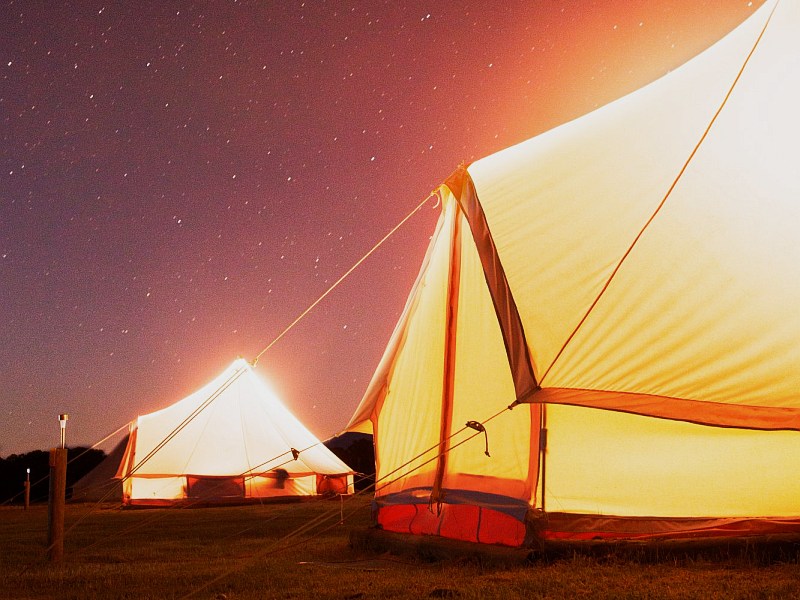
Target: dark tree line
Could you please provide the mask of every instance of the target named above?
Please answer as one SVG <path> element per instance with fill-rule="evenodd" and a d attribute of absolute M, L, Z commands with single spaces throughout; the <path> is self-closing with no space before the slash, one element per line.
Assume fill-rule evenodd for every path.
<path fill-rule="evenodd" d="M 46 502 L 48 498 L 49 482 L 49 451 L 37 450 L 22 454 L 13 454 L 5 458 L 0 458 L 0 504 L 21 504 L 24 500 L 24 482 L 26 478 L 26 469 L 30 468 L 31 494 L 31 502 Z M 67 496 L 76 481 L 95 468 L 107 455 L 101 450 L 82 447 L 68 448 L 67 485 Z"/>

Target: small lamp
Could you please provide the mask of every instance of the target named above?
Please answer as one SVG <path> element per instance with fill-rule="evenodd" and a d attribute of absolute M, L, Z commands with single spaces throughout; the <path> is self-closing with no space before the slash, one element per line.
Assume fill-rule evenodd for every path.
<path fill-rule="evenodd" d="M 60 433 L 60 438 L 61 448 L 64 449 L 65 447 L 65 435 L 66 423 L 69 417 L 69 414 L 64 413 L 59 415 Z"/>

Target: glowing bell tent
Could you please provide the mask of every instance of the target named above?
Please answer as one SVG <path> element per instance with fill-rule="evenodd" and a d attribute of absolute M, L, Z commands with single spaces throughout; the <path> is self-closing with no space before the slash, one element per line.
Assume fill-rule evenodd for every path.
<path fill-rule="evenodd" d="M 223 503 L 291 496 L 307 496 L 329 492 L 353 493 L 353 471 L 330 451 L 285 408 L 277 397 L 244 360 L 239 359 L 217 378 L 184 399 L 162 410 L 138 417 L 131 425 L 127 445 L 115 477 L 122 481 L 123 504 L 135 506 L 159 506 L 185 502 Z"/>
<path fill-rule="evenodd" d="M 443 208 L 421 270 L 381 361 L 349 428 L 374 432 L 377 464 L 376 521 L 385 530 L 517 546 L 537 540 L 735 535 L 800 531 L 800 100 L 800 1 L 769 2 L 715 45 L 657 81 L 587 115 L 457 170 L 438 190 Z"/>

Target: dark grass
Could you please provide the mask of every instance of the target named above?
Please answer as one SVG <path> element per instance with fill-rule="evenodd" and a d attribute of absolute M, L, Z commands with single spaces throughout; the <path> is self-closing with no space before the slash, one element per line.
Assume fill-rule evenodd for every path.
<path fill-rule="evenodd" d="M 193 509 L 162 509 L 127 511 L 109 508 L 100 511 L 89 505 L 68 505 L 64 565 L 49 565 L 44 556 L 48 516 L 45 507 L 0 509 L 0 599 L 73 599 L 98 598 L 162 599 L 195 598 L 229 600 L 272 598 L 300 599 L 417 598 L 738 598 L 800 598 L 800 567 L 793 551 L 767 555 L 756 550 L 731 554 L 670 556 L 660 560 L 639 560 L 634 556 L 610 553 L 599 556 L 575 553 L 515 566 L 490 566 L 478 559 L 461 555 L 431 563 L 418 557 L 371 553 L 352 549 L 348 542 L 351 530 L 369 526 L 369 500 L 357 497 L 344 503 L 345 523 L 340 524 L 340 502 L 328 500 L 290 504 Z M 301 536 L 292 536 L 293 532 L 318 519 L 321 524 Z"/>

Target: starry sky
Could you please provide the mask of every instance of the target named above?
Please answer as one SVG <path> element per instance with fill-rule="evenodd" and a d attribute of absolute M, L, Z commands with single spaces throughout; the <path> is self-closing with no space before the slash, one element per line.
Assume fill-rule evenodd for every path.
<path fill-rule="evenodd" d="M 67 445 L 91 445 L 138 415 L 168 406 L 209 381 L 239 356 L 251 360 L 458 166 L 505 148 L 598 107 L 666 73 L 726 33 L 762 3 L 743 0 L 668 0 L 629 3 L 617 0 L 392 1 L 246 1 L 186 2 L 5 1 L 0 29 L 0 456 L 54 446 L 59 440 L 57 414 L 68 412 Z M 440 211 L 431 201 L 260 359 L 257 370 L 305 424 L 323 440 L 341 430 L 358 404 L 404 304 Z"/>

